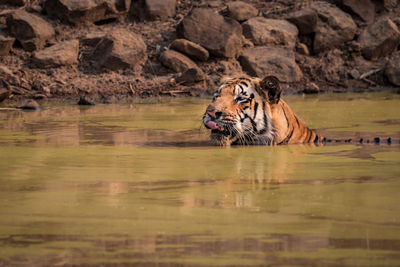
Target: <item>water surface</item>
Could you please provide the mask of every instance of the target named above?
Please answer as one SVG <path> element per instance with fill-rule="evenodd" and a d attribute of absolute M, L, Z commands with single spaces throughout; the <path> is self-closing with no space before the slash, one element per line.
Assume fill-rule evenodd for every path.
<path fill-rule="evenodd" d="M 201 116 L 209 100 L 202 99 L 167 99 L 160 102 L 153 100 L 117 105 L 100 105 L 88 108 L 66 105 L 44 104 L 45 108 L 38 112 L 0 111 L 0 266 L 62 266 L 66 265 L 175 266 L 400 266 L 400 146 L 395 142 L 391 145 L 344 143 L 322 146 L 233 147 L 228 149 L 209 145 L 206 129 L 201 127 Z M 290 105 L 309 126 L 333 137 L 357 138 L 390 137 L 400 140 L 400 96 L 383 94 L 351 95 L 346 94 L 303 98 L 299 96 L 286 98 Z"/>

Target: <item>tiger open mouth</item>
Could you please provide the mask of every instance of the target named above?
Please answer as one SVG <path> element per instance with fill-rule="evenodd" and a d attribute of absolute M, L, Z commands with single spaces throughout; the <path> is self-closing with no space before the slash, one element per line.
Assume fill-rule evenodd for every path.
<path fill-rule="evenodd" d="M 221 123 L 219 123 L 213 120 L 210 120 L 204 123 L 205 127 L 211 130 L 211 134 L 215 137 L 217 135 L 228 137 L 229 136 L 233 136 L 233 134 L 231 130 L 228 129 L 232 128 L 227 125 L 221 125 Z"/>
<path fill-rule="evenodd" d="M 221 126 L 216 122 L 212 120 L 210 120 L 205 123 L 205 126 L 213 131 L 217 131 L 215 132 L 222 131 L 220 132 L 224 131 L 224 127 Z"/>

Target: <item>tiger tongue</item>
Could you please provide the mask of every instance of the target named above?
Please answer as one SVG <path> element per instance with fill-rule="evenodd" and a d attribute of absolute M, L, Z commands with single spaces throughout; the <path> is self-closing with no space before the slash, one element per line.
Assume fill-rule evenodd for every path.
<path fill-rule="evenodd" d="M 212 121 L 207 121 L 209 122 L 206 122 L 207 127 L 208 127 L 213 130 L 215 130 L 219 129 L 219 127 L 216 122 Z"/>
<path fill-rule="evenodd" d="M 213 130 L 218 130 L 222 131 L 224 129 L 218 125 L 215 121 L 209 121 L 207 122 L 206 123 L 207 127 L 208 127 Z"/>

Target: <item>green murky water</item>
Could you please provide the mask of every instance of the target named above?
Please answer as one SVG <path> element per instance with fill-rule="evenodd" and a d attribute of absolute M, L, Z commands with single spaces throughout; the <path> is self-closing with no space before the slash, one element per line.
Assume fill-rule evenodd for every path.
<path fill-rule="evenodd" d="M 66 265 L 177 266 L 400 266 L 400 145 L 340 144 L 321 146 L 237 147 L 227 148 L 213 147 L 208 144 L 207 131 L 201 127 L 201 117 L 208 100 L 196 99 L 172 99 L 156 104 L 149 102 L 119 105 L 100 105 L 88 108 L 73 106 L 48 106 L 39 112 L 0 111 L 0 266 L 62 266 Z M 287 99 L 290 105 L 310 126 L 334 137 L 391 137 L 398 140 L 400 136 L 400 96 L 379 94 L 357 95 L 352 94 L 303 98 L 294 96 Z"/>

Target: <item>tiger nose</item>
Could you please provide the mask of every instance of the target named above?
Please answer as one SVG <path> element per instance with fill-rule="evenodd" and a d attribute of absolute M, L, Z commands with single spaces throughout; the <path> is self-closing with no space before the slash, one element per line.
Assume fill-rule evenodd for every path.
<path fill-rule="evenodd" d="M 219 118 L 222 114 L 223 113 L 219 111 L 213 106 L 209 105 L 206 110 L 206 113 L 211 116 L 211 117 L 215 119 Z"/>

